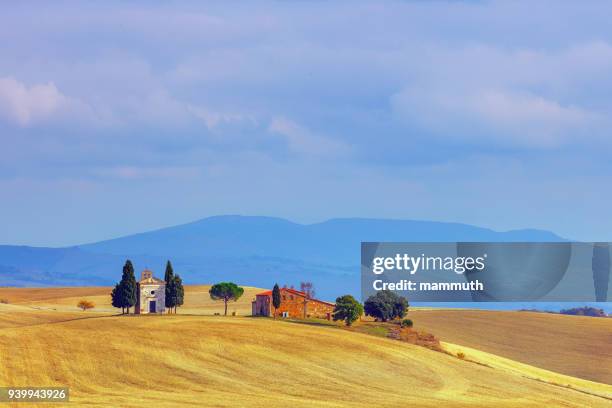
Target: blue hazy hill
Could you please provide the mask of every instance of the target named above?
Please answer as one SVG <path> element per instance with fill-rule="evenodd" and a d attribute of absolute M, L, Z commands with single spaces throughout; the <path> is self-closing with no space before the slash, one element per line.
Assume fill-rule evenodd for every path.
<path fill-rule="evenodd" d="M 500 232 L 464 224 L 423 221 L 369 219 L 350 218 L 334 219 L 320 223 L 304 225 L 277 218 L 268 217 L 218 216 L 182 225 L 81 246 L 79 248 L 90 252 L 112 254 L 124 254 L 184 257 L 202 256 L 227 257 L 242 257 L 257 256 L 287 258 L 312 262 L 321 262 L 335 264 L 358 264 L 361 241 L 416 241 L 420 242 L 489 241 L 558 241 L 563 239 L 552 232 L 530 229 Z"/>
<path fill-rule="evenodd" d="M 94 243 L 67 248 L 41 248 L 18 246 L 0 246 L 0 285 L 33 286 L 82 285 L 110 285 L 119 279 L 123 262 L 128 258 L 133 261 L 137 270 L 148 267 L 161 276 L 167 259 L 172 260 L 176 271 L 181 274 L 187 283 L 208 283 L 221 280 L 232 280 L 245 285 L 271 287 L 274 283 L 299 285 L 299 281 L 310 280 L 316 284 L 318 295 L 330 299 L 342 293 L 359 293 L 360 242 L 365 241 L 396 241 L 431 242 L 478 241 L 512 242 L 529 241 L 549 242 L 564 240 L 552 232 L 530 229 L 501 232 L 465 224 L 423 221 L 346 218 L 305 225 L 278 218 L 245 216 L 216 216 L 186 224 Z"/>

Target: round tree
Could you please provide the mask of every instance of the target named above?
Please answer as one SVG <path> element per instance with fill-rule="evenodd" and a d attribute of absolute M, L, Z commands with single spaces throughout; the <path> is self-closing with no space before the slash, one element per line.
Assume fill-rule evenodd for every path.
<path fill-rule="evenodd" d="M 335 308 L 333 314 L 333 321 L 343 320 L 347 326 L 351 326 L 353 322 L 357 320 L 363 313 L 364 309 L 362 305 L 351 295 L 345 295 L 337 298 L 336 301 Z"/>
<path fill-rule="evenodd" d="M 91 309 L 95 307 L 95 304 L 92 302 L 88 300 L 82 299 L 77 303 L 77 307 L 85 311 L 89 309 Z"/>
<path fill-rule="evenodd" d="M 229 300 L 236 301 L 244 294 L 244 289 L 238 286 L 232 282 L 222 282 L 212 286 L 209 291 L 211 299 L 216 300 L 223 300 L 225 308 L 225 315 L 227 315 L 227 304 Z"/>
<path fill-rule="evenodd" d="M 397 318 L 403 318 L 409 305 L 407 300 L 403 297 L 399 296 L 391 291 L 385 290 L 377 292 L 375 295 L 369 297 L 364 304 L 365 314 L 383 322 Z"/>

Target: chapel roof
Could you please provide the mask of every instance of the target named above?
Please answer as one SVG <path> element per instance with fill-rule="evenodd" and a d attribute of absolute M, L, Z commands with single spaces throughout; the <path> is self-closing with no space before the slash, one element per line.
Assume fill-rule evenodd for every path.
<path fill-rule="evenodd" d="M 155 278 L 152 271 L 148 269 L 145 269 L 141 274 L 141 278 L 139 282 L 141 285 L 152 284 L 158 285 L 159 284 L 165 284 L 165 282 L 166 281 Z"/>
<path fill-rule="evenodd" d="M 148 278 L 142 279 L 138 282 L 141 284 L 165 284 L 165 281 L 163 280 L 152 277 Z"/>

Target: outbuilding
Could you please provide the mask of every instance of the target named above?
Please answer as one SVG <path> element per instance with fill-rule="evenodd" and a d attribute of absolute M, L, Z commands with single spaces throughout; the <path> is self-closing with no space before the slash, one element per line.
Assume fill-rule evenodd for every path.
<path fill-rule="evenodd" d="M 296 318 L 298 319 L 311 317 L 331 320 L 335 305 L 331 303 L 316 299 L 307 297 L 305 293 L 294 289 L 286 288 L 280 288 L 281 300 L 281 305 L 276 311 L 276 315 L 280 317 Z M 252 302 L 252 316 L 273 316 L 275 311 L 272 302 L 272 291 L 271 290 L 256 294 L 256 298 Z"/>

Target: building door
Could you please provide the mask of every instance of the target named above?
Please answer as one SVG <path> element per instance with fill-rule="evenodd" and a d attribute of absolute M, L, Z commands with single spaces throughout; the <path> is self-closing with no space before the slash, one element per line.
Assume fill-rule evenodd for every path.
<path fill-rule="evenodd" d="M 152 313 L 156 313 L 156 301 L 150 301 L 149 304 L 149 312 Z"/>

